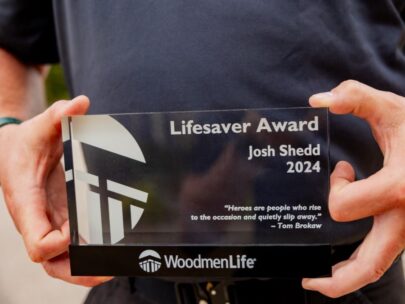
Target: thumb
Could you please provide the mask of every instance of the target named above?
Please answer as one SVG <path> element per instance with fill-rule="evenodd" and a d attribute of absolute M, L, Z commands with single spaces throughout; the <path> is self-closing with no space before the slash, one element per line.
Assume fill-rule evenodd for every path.
<path fill-rule="evenodd" d="M 51 118 L 55 128 L 59 128 L 60 132 L 60 123 L 63 116 L 84 115 L 87 111 L 90 105 L 90 101 L 89 101 L 88 97 L 84 96 L 85 95 L 81 95 L 76 97 L 70 101 L 60 101 L 55 104 L 55 109 L 53 114 L 52 111 L 52 107 L 50 108 L 51 112 Z"/>
<path fill-rule="evenodd" d="M 316 94 L 310 97 L 309 102 L 312 107 L 329 107 L 330 111 L 335 114 L 352 114 L 360 118 L 367 120 L 372 127 L 379 127 L 387 125 L 391 128 L 403 122 L 405 113 L 404 108 L 404 98 L 395 94 L 378 90 L 359 82 L 352 80 L 348 80 L 343 82 L 329 92 Z"/>
<path fill-rule="evenodd" d="M 31 123 L 31 127 L 35 130 L 36 138 L 39 142 L 48 141 L 59 137 L 61 133 L 61 120 L 63 116 L 82 115 L 86 113 L 89 107 L 90 103 L 89 99 L 85 96 L 81 95 L 69 101 L 65 100 L 58 101 L 56 102 L 44 112 L 32 119 Z"/>

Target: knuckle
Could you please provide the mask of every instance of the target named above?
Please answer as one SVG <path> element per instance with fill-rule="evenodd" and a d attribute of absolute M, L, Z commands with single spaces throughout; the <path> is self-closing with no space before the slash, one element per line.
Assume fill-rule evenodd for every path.
<path fill-rule="evenodd" d="M 330 196 L 329 201 L 329 212 L 331 217 L 334 221 L 341 222 L 346 220 L 346 212 L 341 208 L 337 202 L 337 200 L 334 196 Z"/>
<path fill-rule="evenodd" d="M 398 182 L 396 191 L 394 191 L 394 196 L 393 198 L 394 202 L 394 207 L 405 207 L 405 179 L 400 179 L 400 181 Z"/>
<path fill-rule="evenodd" d="M 57 117 L 60 110 L 62 106 L 68 102 L 65 100 L 60 100 L 55 102 L 54 102 L 51 107 L 48 108 L 48 112 L 51 119 L 55 119 Z"/>
<path fill-rule="evenodd" d="M 55 101 L 50 108 L 51 109 L 55 110 L 56 109 L 60 106 L 63 105 L 67 102 L 69 101 L 65 100 L 57 100 L 59 101 Z"/>
<path fill-rule="evenodd" d="M 330 298 L 336 299 L 337 298 L 341 297 L 342 295 L 343 294 L 339 292 L 335 289 L 332 289 L 328 291 L 324 293 L 324 294 Z"/>
<path fill-rule="evenodd" d="M 384 274 L 387 270 L 390 264 L 390 263 L 386 262 L 390 259 L 386 256 L 389 254 L 387 254 L 390 250 L 390 248 L 386 248 L 385 252 L 382 253 L 381 261 L 379 261 L 373 264 L 366 266 L 367 283 L 373 283 L 379 280 Z"/>
<path fill-rule="evenodd" d="M 33 244 L 28 247 L 28 254 L 31 260 L 36 263 L 40 263 L 44 261 L 45 260 L 43 251 L 40 245 L 38 244 Z"/>
<path fill-rule="evenodd" d="M 366 269 L 366 273 L 368 282 L 366 283 L 373 283 L 381 279 L 381 278 L 386 272 L 392 264 L 397 252 L 399 253 L 401 250 L 401 246 L 397 240 L 397 238 L 394 238 L 385 244 L 379 255 L 379 260 L 374 262 L 373 264 L 369 264 L 366 266 L 364 262 L 364 268 Z"/>
<path fill-rule="evenodd" d="M 381 254 L 381 258 L 382 262 L 381 262 L 380 266 L 384 271 L 385 272 L 391 265 L 396 258 L 401 252 L 403 249 L 402 239 L 404 231 L 400 231 L 393 236 L 392 235 L 390 240 L 385 244 L 383 250 Z"/>
<path fill-rule="evenodd" d="M 398 241 L 399 239 L 398 244 L 400 245 L 400 249 L 399 251 L 403 253 L 405 250 L 405 229 L 401 229 L 401 230 L 398 236 Z M 400 253 L 396 258 L 396 260 L 399 256 L 400 258 Z M 405 258 L 405 255 L 404 256 Z"/>
<path fill-rule="evenodd" d="M 346 218 L 346 216 L 339 210 L 335 210 L 337 211 L 331 211 L 330 214 L 331 212 L 331 217 L 334 221 L 339 222 L 345 222 Z"/>
<path fill-rule="evenodd" d="M 361 84 L 358 81 L 350 79 L 351 80 L 346 80 L 342 82 L 337 86 L 335 90 L 339 92 L 340 91 L 346 92 L 349 94 L 354 94 L 358 92 Z"/>
<path fill-rule="evenodd" d="M 52 106 L 48 109 L 50 117 L 55 117 L 59 108 L 59 106 L 65 101 L 56 101 L 56 102 L 52 104 Z"/>
<path fill-rule="evenodd" d="M 53 267 L 52 267 L 47 263 L 43 263 L 42 265 L 45 271 L 50 277 L 55 278 L 57 277 Z"/>
<path fill-rule="evenodd" d="M 388 91 L 382 91 L 385 96 L 385 100 L 388 104 L 389 105 L 396 108 L 397 109 L 403 109 L 405 105 L 404 101 L 405 99 L 405 98 L 398 95 L 392 92 Z"/>
<path fill-rule="evenodd" d="M 372 267 L 369 272 L 369 283 L 373 283 L 379 280 L 384 274 L 386 270 L 385 267 L 379 265 L 375 265 L 377 266 Z"/>
<path fill-rule="evenodd" d="M 384 104 L 384 109 L 385 107 L 390 114 L 391 114 L 389 118 L 390 125 L 396 126 L 401 124 L 402 122 L 403 124 L 405 109 L 405 104 L 402 97 L 399 96 L 391 92 L 384 92 L 384 98 L 383 96 L 382 101 Z"/>

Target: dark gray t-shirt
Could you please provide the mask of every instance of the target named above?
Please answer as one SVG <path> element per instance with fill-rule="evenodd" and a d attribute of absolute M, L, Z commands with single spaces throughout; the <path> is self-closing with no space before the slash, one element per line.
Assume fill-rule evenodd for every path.
<path fill-rule="evenodd" d="M 26 62 L 38 63 L 62 61 L 72 96 L 85 93 L 92 100 L 91 113 L 107 113 L 182 110 L 307 106 L 308 97 L 314 93 L 329 90 L 345 79 L 355 79 L 377 88 L 405 95 L 405 66 L 403 13 L 405 1 L 384 0 L 362 1 L 345 0 L 335 1 L 292 0 L 288 1 L 240 0 L 198 0 L 194 1 L 174 0 L 150 0 L 134 1 L 88 0 L 84 1 L 60 0 L 52 1 L 12 0 L 0 0 L 0 47 L 4 47 Z M 358 178 L 363 178 L 376 171 L 382 164 L 381 154 L 366 123 L 352 116 L 332 116 L 331 121 L 331 152 L 332 166 L 339 160 L 347 160 L 355 166 Z M 360 239 L 369 228 L 370 221 L 339 226 L 333 238 L 335 243 L 349 242 Z"/>

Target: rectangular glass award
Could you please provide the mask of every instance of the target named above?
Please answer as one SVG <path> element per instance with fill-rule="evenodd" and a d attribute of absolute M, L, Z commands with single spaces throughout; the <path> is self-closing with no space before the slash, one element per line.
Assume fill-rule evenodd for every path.
<path fill-rule="evenodd" d="M 331 274 L 330 230 L 332 223 L 327 208 L 329 185 L 329 138 L 327 109 L 299 108 L 283 109 L 256 109 L 75 116 L 63 118 L 62 127 L 71 237 L 70 256 L 73 275 L 103 275 L 218 278 L 223 277 L 310 277 Z"/>

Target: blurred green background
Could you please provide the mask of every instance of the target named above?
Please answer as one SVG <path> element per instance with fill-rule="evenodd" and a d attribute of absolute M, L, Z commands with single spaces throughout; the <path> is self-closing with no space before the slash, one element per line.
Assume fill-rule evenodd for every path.
<path fill-rule="evenodd" d="M 70 99 L 65 82 L 63 71 L 60 65 L 53 65 L 50 70 L 48 77 L 46 81 L 46 92 L 48 104 L 50 104 L 54 102 L 55 101 L 63 99 Z"/>

